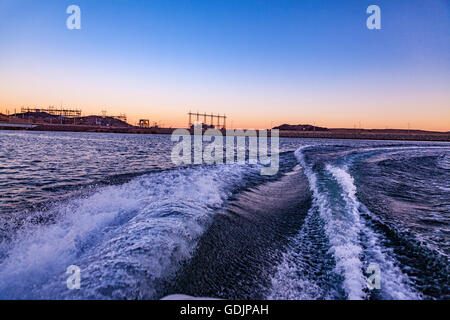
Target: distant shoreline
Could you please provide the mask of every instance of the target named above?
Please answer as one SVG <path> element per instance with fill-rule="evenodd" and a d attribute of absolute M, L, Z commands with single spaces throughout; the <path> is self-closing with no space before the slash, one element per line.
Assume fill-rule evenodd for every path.
<path fill-rule="evenodd" d="M 413 141 L 431 141 L 450 142 L 450 133 L 413 130 L 396 130 L 392 129 L 388 130 L 374 129 L 330 129 L 327 131 L 306 131 L 280 130 L 280 137 L 291 138 L 306 138 L 329 139 L 348 139 L 371 140 L 390 140 Z M 142 134 L 170 134 L 178 128 L 151 128 L 129 127 L 111 127 L 99 126 L 71 125 L 65 124 L 61 125 L 53 124 L 41 124 L 35 123 L 26 125 L 19 123 L 15 124 L 10 122 L 0 123 L 0 130 L 16 130 L 39 131 L 72 132 L 86 132 L 109 133 Z"/>

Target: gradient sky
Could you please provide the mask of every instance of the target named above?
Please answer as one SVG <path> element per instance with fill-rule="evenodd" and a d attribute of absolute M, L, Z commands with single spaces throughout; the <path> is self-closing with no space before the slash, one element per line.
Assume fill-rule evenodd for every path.
<path fill-rule="evenodd" d="M 40 1 L 0 0 L 0 111 L 28 106 L 62 105 L 82 109 L 84 114 L 100 114 L 103 108 L 110 114 L 126 113 L 131 123 L 145 117 L 168 126 L 187 126 L 187 111 L 226 113 L 234 128 L 263 128 L 284 123 L 307 123 L 330 127 L 342 127 L 391 128 L 412 128 L 448 131 L 450 127 L 450 0 L 357 0 L 353 1 L 335 0 L 182 0 L 118 1 L 70 0 Z M 66 25 L 66 8 L 73 3 L 81 6 L 82 30 L 67 30 Z M 366 8 L 373 3 L 381 7 L 382 30 L 367 30 L 366 25 Z"/>

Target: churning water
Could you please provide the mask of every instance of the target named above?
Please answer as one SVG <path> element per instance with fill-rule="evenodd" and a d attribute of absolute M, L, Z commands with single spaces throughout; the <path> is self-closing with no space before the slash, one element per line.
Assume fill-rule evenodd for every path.
<path fill-rule="evenodd" d="M 169 136 L 71 133 L 4 132 L 0 133 L 0 299 L 156 299 L 175 293 L 231 299 L 404 299 L 449 298 L 450 210 L 450 143 L 295 139 L 280 139 L 280 172 L 274 176 L 260 176 L 258 165 L 202 165 L 178 167 L 170 162 L 172 144 Z M 69 290 L 66 285 L 66 269 L 70 264 L 81 267 L 81 290 Z M 374 264 L 380 267 L 381 289 L 368 290 L 366 268 Z"/>

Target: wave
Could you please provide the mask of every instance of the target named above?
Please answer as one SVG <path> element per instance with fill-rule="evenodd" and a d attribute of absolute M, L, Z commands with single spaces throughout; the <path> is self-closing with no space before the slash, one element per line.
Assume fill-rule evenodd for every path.
<path fill-rule="evenodd" d="M 362 299 L 365 297 L 364 290 L 365 281 L 362 272 L 362 264 L 360 257 L 362 250 L 358 242 L 358 235 L 361 227 L 358 215 L 352 211 L 347 213 L 343 212 L 339 215 L 335 215 L 328 199 L 325 190 L 321 191 L 317 175 L 307 163 L 303 154 L 303 147 L 296 151 L 297 158 L 304 168 L 305 172 L 310 184 L 310 188 L 313 194 L 313 206 L 317 208 L 319 214 L 325 225 L 324 227 L 330 246 L 330 250 L 335 260 L 335 273 L 343 275 L 343 287 L 349 299 Z"/>
<path fill-rule="evenodd" d="M 446 155 L 441 156 L 438 161 L 438 166 L 443 169 L 448 170 L 450 170 L 450 155 L 448 154 L 444 154 Z"/>
<path fill-rule="evenodd" d="M 152 299 L 176 292 L 192 295 L 229 298 L 314 299 L 419 299 L 429 294 L 422 289 L 420 282 L 436 283 L 437 293 L 430 297 L 440 296 L 447 272 L 441 258 L 433 269 L 423 255 L 408 253 L 421 249 L 415 242 L 398 242 L 397 224 L 390 211 L 385 215 L 371 204 L 371 200 L 380 200 L 380 210 L 386 210 L 382 202 L 394 192 L 383 193 L 392 181 L 393 187 L 398 182 L 390 172 L 403 176 L 410 173 L 417 191 L 419 181 L 434 182 L 423 169 L 423 180 L 416 172 L 416 163 L 423 167 L 424 161 L 418 158 L 420 147 L 370 147 L 358 148 L 325 146 L 304 146 L 293 152 L 281 153 L 282 160 L 279 175 L 262 179 L 257 166 L 241 165 L 195 166 L 148 173 L 135 177 L 120 178 L 111 185 L 100 185 L 81 194 L 70 193 L 70 200 L 61 200 L 48 209 L 23 214 L 18 212 L 8 220 L 15 228 L 1 227 L 6 233 L 0 244 L 0 299 Z M 81 290 L 67 290 L 65 270 L 70 264 L 81 267 Z M 377 264 L 381 271 L 381 289 L 371 291 L 366 287 L 367 266 Z M 427 169 L 447 168 L 448 154 L 429 157 L 424 147 Z M 448 186 L 437 181 L 436 190 Z M 408 246 L 407 254 L 402 257 L 402 247 Z M 436 202 L 441 206 L 446 203 L 439 198 Z M 405 150 L 416 156 L 402 155 Z M 368 177 L 361 181 L 361 171 Z M 418 274 L 427 270 L 426 278 Z M 424 198 L 427 190 L 418 192 Z M 416 271 L 409 271 L 417 264 Z"/>
<path fill-rule="evenodd" d="M 303 249 L 298 250 L 295 248 L 306 248 L 308 244 L 307 240 L 313 238 L 310 234 L 312 227 L 310 221 L 315 220 L 315 232 L 324 232 L 326 240 L 315 237 L 320 245 L 326 242 L 327 253 L 332 256 L 333 270 L 328 271 L 336 275 L 327 275 L 329 281 L 337 285 L 339 274 L 344 279 L 340 280 L 345 291 L 344 295 L 350 299 L 361 299 L 365 298 L 364 289 L 364 277 L 362 273 L 362 264 L 360 257 L 362 250 L 358 243 L 359 229 L 359 221 L 354 217 L 347 222 L 344 216 L 336 216 L 328 198 L 328 194 L 321 188 L 319 178 L 307 162 L 303 152 L 308 146 L 304 146 L 295 151 L 295 155 L 303 170 L 309 182 L 309 187 L 312 193 L 312 204 L 307 216 L 304 226 L 297 237 L 293 241 L 293 249 L 284 254 L 283 260 L 272 280 L 273 289 L 270 298 L 280 298 L 280 291 L 287 283 L 289 289 L 283 298 L 304 299 L 315 299 L 322 298 L 329 299 L 338 298 L 339 294 L 338 289 L 334 290 L 332 284 L 328 285 L 328 290 L 324 291 L 324 287 L 316 278 L 320 272 L 315 272 L 316 263 L 307 261 L 312 258 L 311 254 L 317 250 L 317 245 L 313 245 L 307 254 Z"/>
<path fill-rule="evenodd" d="M 358 242 L 358 237 L 360 229 L 359 217 L 353 212 L 349 212 L 344 216 L 335 216 L 326 195 L 326 194 L 319 189 L 319 185 L 318 178 L 311 168 L 307 164 L 301 149 L 296 151 L 296 157 L 303 167 L 310 184 L 310 188 L 313 194 L 313 206 L 317 208 L 321 218 L 325 224 L 325 230 L 330 246 L 330 250 L 335 260 L 335 272 L 344 276 L 343 285 L 349 299 L 363 299 L 365 296 L 363 288 L 365 283 L 362 271 L 362 264 L 359 258 L 362 250 Z"/>
<path fill-rule="evenodd" d="M 307 178 L 312 195 L 312 205 L 306 217 L 302 228 L 285 253 L 272 279 L 272 288 L 268 298 L 277 299 L 364 299 L 376 297 L 384 299 L 417 299 L 421 297 L 413 287 L 407 275 L 402 273 L 391 251 L 381 245 L 380 236 L 370 226 L 368 218 L 371 214 L 367 208 L 359 202 L 356 195 L 357 189 L 347 167 L 339 167 L 318 162 L 311 164 L 305 157 L 305 153 L 310 147 L 305 145 L 294 152 Z M 381 289 L 371 292 L 368 288 L 366 270 L 368 266 L 374 264 L 380 267 L 381 273 Z"/>
<path fill-rule="evenodd" d="M 324 277 L 329 277 L 330 270 L 326 270 L 328 266 L 332 265 L 332 257 L 327 255 L 328 247 L 323 241 L 323 227 L 319 217 L 315 213 L 312 207 L 308 212 L 303 225 L 299 233 L 293 238 L 276 269 L 275 273 L 272 277 L 270 291 L 267 297 L 269 299 L 307 300 L 326 299 L 332 299 L 340 296 L 329 284 Z"/>
<path fill-rule="evenodd" d="M 36 214 L 56 216 L 54 223 L 23 226 L 14 236 L 12 240 L 2 244 L 0 258 L 0 299 L 19 298 L 24 299 L 59 298 L 94 298 L 98 299 L 119 298 L 151 298 L 157 294 L 159 284 L 179 267 L 180 262 L 189 257 L 199 237 L 207 228 L 215 211 L 223 205 L 236 188 L 245 184 L 245 176 L 254 169 L 248 166 L 232 165 L 213 166 L 202 166 L 172 170 L 142 176 L 122 185 L 101 188 L 93 194 L 65 202 L 45 213 Z M 73 264 L 81 268 L 82 290 L 67 290 L 65 268 Z"/>
<path fill-rule="evenodd" d="M 358 226 L 364 240 L 364 252 L 368 261 L 367 260 L 364 267 L 375 264 L 380 268 L 382 280 L 382 285 L 380 288 L 381 294 L 383 299 L 417 299 L 420 297 L 417 292 L 413 288 L 408 276 L 403 273 L 397 265 L 397 263 L 389 254 L 389 250 L 381 247 L 379 239 L 381 237 L 371 229 L 360 215 L 361 210 L 368 216 L 373 216 L 367 208 L 359 202 L 356 196 L 357 189 L 354 183 L 354 179 L 348 172 L 348 168 L 341 168 L 330 165 L 327 165 L 326 168 L 333 176 L 342 188 L 341 194 L 345 201 L 346 205 L 345 207 L 347 212 L 351 212 L 353 216 L 359 220 Z"/>

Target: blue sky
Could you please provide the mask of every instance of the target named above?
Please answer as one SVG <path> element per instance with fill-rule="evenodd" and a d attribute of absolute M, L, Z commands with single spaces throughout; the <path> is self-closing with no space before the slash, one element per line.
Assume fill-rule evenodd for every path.
<path fill-rule="evenodd" d="M 245 0 L 88 1 L 0 1 L 0 39 L 3 45 L 0 54 L 0 110 L 6 106 L 66 104 L 80 107 L 88 113 L 95 113 L 106 107 L 111 113 L 125 112 L 132 118 L 148 117 L 174 125 L 182 124 L 188 109 L 211 112 L 227 113 L 240 126 L 265 127 L 270 122 L 316 123 L 330 127 L 343 126 L 352 127 L 358 121 L 369 127 L 405 127 L 408 122 L 420 128 L 450 129 L 442 119 L 450 116 L 450 3 L 446 0 L 415 1 L 391 0 L 387 1 Z M 80 5 L 82 17 L 82 30 L 68 30 L 65 26 L 67 15 L 65 11 L 70 4 Z M 381 7 L 382 30 L 366 29 L 366 8 L 373 3 Z"/>

